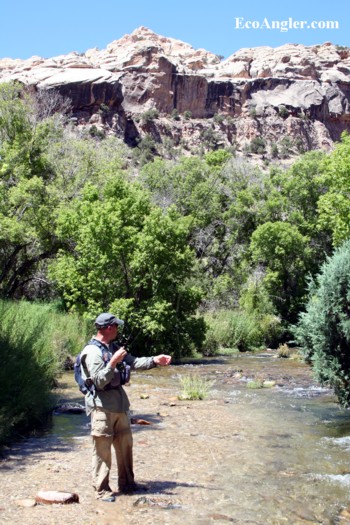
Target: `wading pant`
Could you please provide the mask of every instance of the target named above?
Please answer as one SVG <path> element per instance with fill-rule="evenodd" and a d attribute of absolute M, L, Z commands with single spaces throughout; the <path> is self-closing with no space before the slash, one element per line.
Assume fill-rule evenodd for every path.
<path fill-rule="evenodd" d="M 97 499 L 109 495 L 112 491 L 109 484 L 109 478 L 112 460 L 112 455 L 111 450 L 113 445 L 116 454 L 118 473 L 118 484 L 120 491 L 134 484 L 132 446 L 133 442 L 129 419 L 127 413 L 114 413 L 96 407 L 91 414 L 91 433 L 93 440 L 92 471 L 93 483 Z"/>

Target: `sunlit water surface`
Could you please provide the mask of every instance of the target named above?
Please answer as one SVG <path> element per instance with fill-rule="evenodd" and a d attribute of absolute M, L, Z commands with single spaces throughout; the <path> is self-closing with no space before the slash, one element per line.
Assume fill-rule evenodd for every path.
<path fill-rule="evenodd" d="M 339 408 L 331 391 L 311 381 L 304 364 L 263 354 L 259 356 L 241 354 L 236 357 L 208 360 L 198 365 L 189 364 L 157 370 L 157 374 L 144 373 L 136 375 L 136 380 L 148 385 L 155 383 L 157 389 L 167 388 L 171 385 L 177 385 L 179 375 L 195 372 L 215 381 L 212 392 L 212 396 L 223 401 L 227 408 L 227 414 L 242 424 L 245 430 L 237 435 L 227 436 L 226 421 L 222 422 L 224 440 L 217 440 L 222 450 L 209 452 L 219 454 L 214 474 L 216 490 L 208 491 L 206 505 L 222 516 L 234 516 L 234 523 L 280 524 L 319 523 L 328 524 L 337 523 L 340 510 L 349 506 L 350 474 L 350 412 Z M 84 415 L 60 415 L 54 417 L 53 427 L 50 432 L 63 437 L 79 437 L 88 433 L 88 422 Z M 247 389 L 247 380 L 261 374 L 266 378 L 278 377 L 275 388 Z M 188 516 L 196 515 L 196 505 L 193 501 L 193 508 L 188 510 Z M 238 380 L 231 380 L 238 370 L 242 377 Z"/>

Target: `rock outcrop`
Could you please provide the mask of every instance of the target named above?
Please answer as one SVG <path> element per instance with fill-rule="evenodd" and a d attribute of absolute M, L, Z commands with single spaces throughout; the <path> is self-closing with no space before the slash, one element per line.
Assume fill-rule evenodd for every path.
<path fill-rule="evenodd" d="M 82 54 L 72 53 L 47 59 L 36 57 L 26 60 L 5 58 L 0 61 L 0 81 L 16 80 L 35 89 L 54 90 L 71 100 L 73 115 L 78 125 L 92 126 L 105 133 L 117 134 L 132 146 L 147 134 L 160 144 L 170 140 L 173 146 L 181 145 L 190 149 L 205 144 L 209 147 L 232 145 L 239 149 L 246 147 L 253 139 L 262 138 L 267 145 L 278 144 L 282 138 L 290 137 L 290 147 L 301 150 L 330 149 L 343 130 L 350 130 L 350 49 L 327 43 L 310 47 L 290 44 L 275 48 L 265 47 L 242 49 L 224 60 L 214 54 L 201 49 L 197 50 L 185 43 L 158 35 L 146 28 L 140 27 L 131 34 L 109 44 L 105 50 L 91 49 Z"/>

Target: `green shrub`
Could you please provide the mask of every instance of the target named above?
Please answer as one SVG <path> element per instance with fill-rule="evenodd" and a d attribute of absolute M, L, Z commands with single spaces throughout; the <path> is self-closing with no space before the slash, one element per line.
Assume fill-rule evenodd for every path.
<path fill-rule="evenodd" d="M 217 124 L 222 124 L 225 120 L 225 116 L 223 114 L 217 113 L 213 116 L 213 121 Z"/>
<path fill-rule="evenodd" d="M 283 105 L 282 105 L 278 107 L 278 112 L 279 116 L 285 119 L 286 118 L 289 116 L 289 112 L 287 108 Z"/>
<path fill-rule="evenodd" d="M 66 354 L 77 354 L 87 339 L 88 324 L 81 321 L 76 317 L 58 313 L 49 305 L 32 304 L 24 301 L 18 302 L 0 301 L 0 342 L 2 362 L 0 369 L 1 398 L 0 403 L 0 447 L 14 436 L 25 433 L 44 424 L 48 417 L 53 401 L 51 397 L 51 391 L 55 383 L 55 378 L 61 373 Z"/>
<path fill-rule="evenodd" d="M 212 127 L 209 127 L 209 128 L 202 130 L 200 134 L 200 137 L 204 146 L 210 149 L 216 149 L 218 145 L 219 140 L 217 135 Z"/>
<path fill-rule="evenodd" d="M 303 141 L 299 136 L 295 141 L 295 145 L 298 151 L 298 152 L 302 154 L 306 152 L 306 149 L 304 145 Z"/>
<path fill-rule="evenodd" d="M 274 158 L 278 158 L 279 152 L 278 147 L 276 143 L 273 143 L 271 146 L 271 151 L 270 149 L 271 155 L 271 157 Z"/>
<path fill-rule="evenodd" d="M 157 118 L 159 117 L 159 113 L 157 109 L 156 108 L 152 108 L 142 113 L 141 118 L 141 123 L 144 125 L 150 124 L 152 122 Z"/>
<path fill-rule="evenodd" d="M 180 116 L 178 111 L 175 107 L 172 111 L 171 116 L 172 119 L 178 121 L 176 120 L 180 120 Z"/>
<path fill-rule="evenodd" d="M 102 103 L 99 108 L 99 113 L 103 116 L 109 115 L 108 114 L 110 110 L 110 107 L 106 104 Z"/>
<path fill-rule="evenodd" d="M 136 161 L 142 166 L 149 162 L 153 160 L 157 153 L 155 141 L 150 134 L 145 134 L 145 136 L 139 139 L 137 146 L 133 151 L 133 155 Z"/>
<path fill-rule="evenodd" d="M 262 154 L 266 152 L 266 144 L 263 138 L 259 137 L 253 138 L 249 146 L 249 149 L 251 153 L 260 154 Z"/>
<path fill-rule="evenodd" d="M 293 144 L 290 138 L 291 137 L 286 136 L 282 138 L 279 144 L 280 146 L 280 153 L 282 158 L 288 158 L 293 152 Z"/>
<path fill-rule="evenodd" d="M 257 112 L 256 107 L 252 107 L 249 111 L 249 116 L 253 118 L 255 118 L 257 116 Z"/>
<path fill-rule="evenodd" d="M 89 129 L 89 135 L 94 138 L 101 139 L 101 140 L 105 138 L 106 136 L 105 132 L 103 129 L 99 129 L 96 125 L 92 125 Z"/>
<path fill-rule="evenodd" d="M 312 363 L 316 378 L 322 383 L 333 387 L 341 405 L 346 407 L 350 406 L 350 319 L 349 315 L 350 307 L 350 240 L 347 240 L 324 264 L 315 282 L 310 283 L 309 290 L 309 298 L 305 312 L 301 314 L 299 321 L 294 330 L 295 336 L 302 349 L 305 359 Z"/>
<path fill-rule="evenodd" d="M 207 312 L 204 317 L 207 327 L 206 338 L 202 348 L 205 355 L 213 355 L 218 352 L 220 348 L 230 348 L 237 351 L 249 351 L 264 347 L 272 337 L 272 333 L 277 330 L 280 325 L 279 319 L 275 316 L 271 314 L 261 315 L 256 315 L 237 308 L 233 310 L 220 310 L 213 312 Z"/>

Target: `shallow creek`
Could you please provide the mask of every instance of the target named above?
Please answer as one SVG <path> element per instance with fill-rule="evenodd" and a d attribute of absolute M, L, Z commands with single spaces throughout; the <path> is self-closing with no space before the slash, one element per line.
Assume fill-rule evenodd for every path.
<path fill-rule="evenodd" d="M 241 354 L 236 357 L 208 359 L 198 364 L 189 364 L 135 373 L 128 391 L 134 414 L 153 423 L 150 427 L 133 425 L 135 449 L 135 468 L 138 478 L 149 484 L 149 490 L 144 494 L 118 498 L 120 515 L 127 515 L 127 522 L 138 524 L 167 524 L 187 523 L 191 524 L 228 523 L 271 525 L 319 523 L 324 524 L 349 523 L 346 510 L 350 505 L 350 412 L 339 408 L 331 391 L 321 387 L 312 380 L 309 368 L 301 363 L 276 357 L 266 352 L 258 355 Z M 59 439 L 61 444 L 70 443 L 86 448 L 90 447 L 88 419 L 83 415 L 55 415 L 52 429 L 43 438 L 36 438 L 40 447 L 40 440 Z M 209 399 L 195 402 L 175 400 L 179 390 L 179 375 L 197 373 L 214 382 Z M 104 507 L 96 522 L 89 517 L 88 523 L 111 524 L 124 522 L 115 520 L 115 507 Z M 71 374 L 66 374 L 62 381 L 62 398 L 77 401 Z M 247 381 L 258 377 L 276 382 L 273 388 L 247 389 Z M 54 513 L 46 523 L 56 523 Z M 87 488 L 84 499 L 92 498 Z"/>

